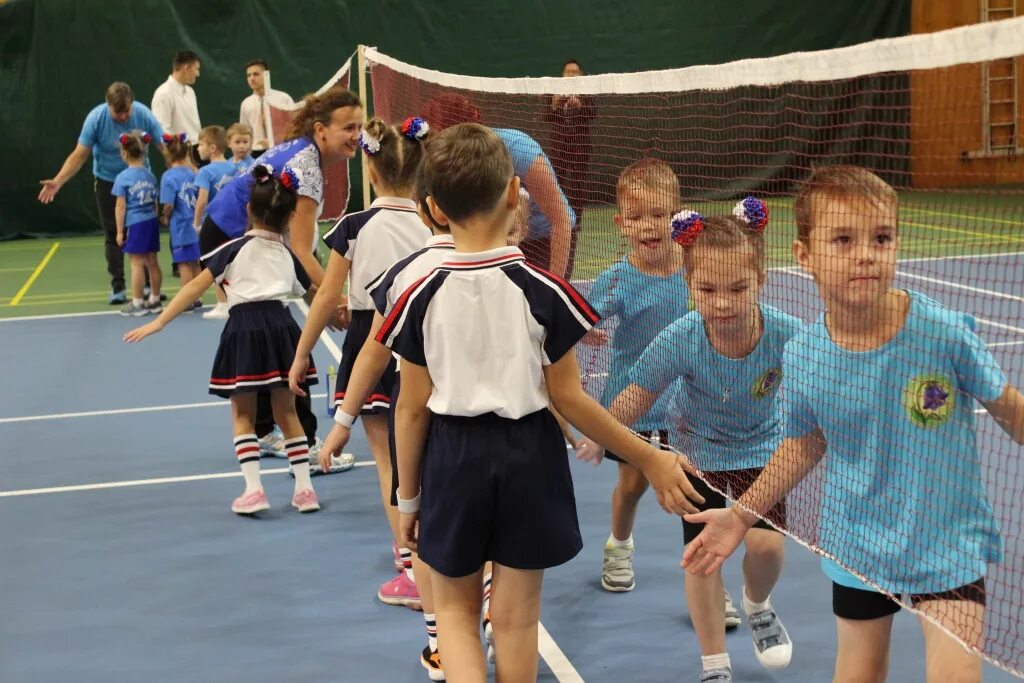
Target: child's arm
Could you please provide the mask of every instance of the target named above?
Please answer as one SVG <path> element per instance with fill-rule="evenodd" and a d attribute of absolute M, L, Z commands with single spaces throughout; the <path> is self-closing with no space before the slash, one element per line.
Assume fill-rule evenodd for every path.
<path fill-rule="evenodd" d="M 578 448 L 579 443 L 571 427 L 564 417 L 556 410 L 553 407 L 549 406 L 549 410 L 554 417 L 567 443 L 574 449 Z"/>
<path fill-rule="evenodd" d="M 681 565 L 693 574 L 710 574 L 717 570 L 739 545 L 749 528 L 783 498 L 809 473 L 825 454 L 826 442 L 820 430 L 816 430 L 799 438 L 785 438 L 762 472 L 751 486 L 731 508 L 710 510 L 683 516 L 688 522 L 705 524 L 704 530 L 687 545 Z"/>
<path fill-rule="evenodd" d="M 376 311 L 368 338 L 364 343 L 359 353 L 346 389 L 346 395 L 340 407 L 341 412 L 353 416 L 357 416 L 377 383 L 383 375 L 392 357 L 391 351 L 376 340 L 376 336 L 385 319 Z"/>
<path fill-rule="evenodd" d="M 197 232 L 200 230 L 207 205 L 209 196 L 209 190 L 205 188 L 199 188 L 195 206 L 194 221 L 194 228 Z"/>
<path fill-rule="evenodd" d="M 631 383 L 616 396 L 608 410 L 611 415 L 622 424 L 626 426 L 631 426 L 651 409 L 658 397 L 656 393 L 647 390 L 635 383 Z M 588 438 L 583 438 L 577 453 L 577 459 L 589 462 L 595 465 L 600 465 L 605 453 L 605 449 L 594 443 Z"/>
<path fill-rule="evenodd" d="M 303 397 L 306 393 L 300 386 L 305 380 L 309 356 L 325 326 L 331 321 L 336 314 L 342 291 L 350 269 L 350 261 L 333 250 L 330 255 L 326 272 L 323 276 L 310 308 L 296 351 L 295 357 L 289 373 L 289 385 L 293 393 Z M 305 266 L 301 256 L 297 252 L 296 257 Z"/>
<path fill-rule="evenodd" d="M 433 385 L 427 367 L 403 360 L 402 371 L 402 385 L 396 408 L 396 452 L 398 469 L 401 542 L 412 550 L 416 550 L 416 528 L 419 512 L 400 512 L 405 501 L 416 501 L 411 507 L 418 509 L 423 451 L 431 416 L 427 406 Z"/>
<path fill-rule="evenodd" d="M 123 247 L 125 240 L 126 201 L 124 196 L 117 196 L 115 203 L 116 240 L 118 246 Z"/>
<path fill-rule="evenodd" d="M 997 399 L 981 403 L 1005 432 L 1015 441 L 1019 444 L 1024 445 L 1024 395 L 1014 386 L 1007 384 L 1002 394 Z"/>
<path fill-rule="evenodd" d="M 165 226 L 169 225 L 169 221 L 173 210 L 173 205 L 168 204 L 164 204 L 161 215 L 161 223 Z"/>
<path fill-rule="evenodd" d="M 292 249 L 314 284 L 321 288 L 326 286 L 324 282 L 325 272 L 322 266 L 313 255 L 313 248 L 316 242 L 317 228 L 317 202 L 309 197 L 299 195 L 297 199 L 295 211 L 289 221 L 289 230 Z M 340 293 L 344 284 L 344 277 L 337 291 Z"/>
<path fill-rule="evenodd" d="M 137 342 L 150 335 L 159 332 L 171 321 L 190 307 L 192 303 L 199 299 L 202 295 L 214 282 L 214 275 L 207 267 L 184 286 L 179 291 L 154 321 L 134 329 L 125 334 L 123 338 L 125 342 Z"/>
<path fill-rule="evenodd" d="M 579 370 L 574 351 L 570 350 L 557 361 L 544 368 L 545 380 L 553 406 L 573 425 L 641 470 L 657 492 L 659 502 L 666 511 L 674 513 L 697 511 L 691 501 L 701 503 L 704 499 L 693 489 L 683 469 L 693 470 L 685 458 L 658 449 L 638 439 L 584 392 L 580 382 Z M 403 394 L 405 390 L 405 376 L 403 375 Z"/>

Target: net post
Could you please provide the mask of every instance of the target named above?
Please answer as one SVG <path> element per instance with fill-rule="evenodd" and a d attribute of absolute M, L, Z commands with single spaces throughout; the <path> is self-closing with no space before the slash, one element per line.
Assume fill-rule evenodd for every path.
<path fill-rule="evenodd" d="M 365 55 L 366 45 L 359 44 L 357 50 L 358 92 L 360 99 L 363 103 L 364 123 L 368 120 L 368 116 L 369 102 L 367 98 L 366 68 Z M 365 153 L 360 155 L 362 186 L 362 191 L 363 205 L 364 209 L 369 207 L 371 202 L 370 195 L 370 190 L 369 173 L 367 159 Z"/>

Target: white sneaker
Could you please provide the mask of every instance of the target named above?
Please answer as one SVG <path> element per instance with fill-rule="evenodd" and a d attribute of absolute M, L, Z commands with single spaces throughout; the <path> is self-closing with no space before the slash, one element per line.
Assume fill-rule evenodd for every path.
<path fill-rule="evenodd" d="M 331 457 L 331 465 L 327 472 L 322 471 L 319 465 L 319 456 L 322 445 L 321 439 L 316 438 L 314 444 L 309 447 L 310 475 L 315 476 L 344 472 L 354 468 L 355 460 L 354 455 L 349 453 L 343 453 L 339 455 L 335 455 Z M 289 466 L 289 474 L 293 476 L 291 464 Z"/>
<path fill-rule="evenodd" d="M 634 546 L 615 547 L 607 543 L 604 548 L 604 554 L 602 570 L 601 584 L 604 589 L 611 592 L 625 592 L 632 591 L 635 587 L 635 579 L 632 564 Z"/>
<path fill-rule="evenodd" d="M 741 623 L 740 615 L 734 604 L 728 591 L 725 591 L 725 625 L 726 629 L 732 629 L 738 627 Z"/>
<path fill-rule="evenodd" d="M 763 667 L 770 669 L 778 669 L 787 667 L 791 663 L 792 653 L 792 643 L 784 626 L 773 608 L 769 607 L 765 610 L 747 615 L 748 623 L 751 629 L 755 655 Z"/>
<path fill-rule="evenodd" d="M 212 319 L 221 320 L 229 318 L 229 309 L 227 304 L 218 302 L 215 306 L 202 314 L 203 319 L 211 320 Z"/>
<path fill-rule="evenodd" d="M 261 457 L 269 457 L 286 458 L 287 456 L 284 439 L 284 436 L 279 427 L 275 426 L 273 431 L 259 439 L 260 453 Z"/>

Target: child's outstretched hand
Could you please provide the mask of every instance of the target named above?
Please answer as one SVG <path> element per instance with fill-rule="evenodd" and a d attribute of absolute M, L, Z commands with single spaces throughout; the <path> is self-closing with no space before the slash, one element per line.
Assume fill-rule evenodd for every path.
<path fill-rule="evenodd" d="M 319 454 L 319 464 L 322 472 L 329 472 L 331 465 L 331 458 L 336 455 L 340 456 L 344 448 L 347 444 L 350 438 L 351 430 L 343 425 L 335 423 L 331 431 L 322 444 Z"/>
<path fill-rule="evenodd" d="M 702 523 L 706 525 L 697 537 L 687 545 L 681 563 L 682 568 L 696 575 L 713 573 L 720 568 L 725 559 L 731 555 L 742 541 L 749 527 L 736 512 L 734 508 L 709 510 L 695 514 L 684 515 L 685 520 L 692 523 Z"/>
<path fill-rule="evenodd" d="M 596 328 L 591 328 L 580 340 L 582 344 L 593 346 L 602 346 L 608 344 L 609 336 L 606 331 Z"/>
<path fill-rule="evenodd" d="M 301 356 L 297 354 L 289 371 L 289 388 L 296 396 L 306 396 L 306 392 L 301 385 L 305 382 L 308 368 L 308 355 Z"/>
<path fill-rule="evenodd" d="M 131 343 L 140 341 L 146 337 L 161 331 L 164 326 L 155 320 L 151 322 L 127 332 L 123 337 L 123 341 Z"/>
<path fill-rule="evenodd" d="M 604 448 L 586 437 L 582 437 L 578 442 L 575 449 L 576 457 L 579 460 L 590 463 L 596 466 L 600 465 L 603 459 L 605 452 Z"/>
<path fill-rule="evenodd" d="M 667 512 L 675 514 L 698 513 L 695 503 L 703 503 L 704 499 L 693 487 L 685 471 L 693 471 L 689 461 L 684 457 L 657 449 L 657 455 L 642 471 L 655 491 L 660 505 Z"/>
<path fill-rule="evenodd" d="M 418 528 L 418 520 L 419 512 L 415 513 L 400 513 L 400 525 L 401 545 L 414 552 L 417 552 Z"/>

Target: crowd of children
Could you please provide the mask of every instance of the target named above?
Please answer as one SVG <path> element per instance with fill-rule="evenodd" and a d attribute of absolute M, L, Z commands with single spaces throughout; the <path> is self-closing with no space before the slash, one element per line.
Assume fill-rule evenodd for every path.
<path fill-rule="evenodd" d="M 183 140 L 164 138 L 169 168 L 160 183 L 138 162 L 149 139 L 132 133 L 121 141 L 128 168 L 116 180 L 118 240 L 132 256 L 132 316 L 160 312 L 158 214 L 168 226 L 184 286 L 156 319 L 124 336 L 134 342 L 160 330 L 213 284 L 223 285 L 227 322 L 213 366 L 210 392 L 231 399 L 235 453 L 246 484 L 231 510 L 250 515 L 270 507 L 260 482 L 256 396 L 268 394 L 296 482 L 292 505 L 303 513 L 320 509 L 310 478 L 310 444 L 295 408 L 317 376 L 310 353 L 324 328 L 341 316 L 346 332 L 334 401 L 336 423 L 318 455 L 327 472 L 361 419 L 377 471 L 398 574 L 377 591 L 381 601 L 423 610 L 428 640 L 420 658 L 431 680 L 482 683 L 489 667 L 480 639 L 482 617 L 493 640 L 497 681 L 531 681 L 537 678 L 538 627 L 544 570 L 568 562 L 583 548 L 565 443 L 568 423 L 582 433 L 576 456 L 598 464 L 604 456 L 619 462 L 600 582 L 607 591 L 628 592 L 635 586 L 632 531 L 640 497 L 652 485 L 663 510 L 682 516 L 686 601 L 703 656 L 695 681 L 725 683 L 734 680 L 724 632 L 741 621 L 719 573 L 722 561 L 744 542 L 742 605 L 758 661 L 769 669 L 789 666 L 794 646 L 770 597 L 783 569 L 787 493 L 826 457 L 819 537 L 832 590 L 839 637 L 835 680 L 885 680 L 890 623 L 900 594 L 923 614 L 929 680 L 980 680 L 980 658 L 949 641 L 948 632 L 974 648 L 983 642 L 986 563 L 998 561 L 1002 541 L 982 483 L 970 397 L 976 398 L 1018 443 L 1024 443 L 1024 402 L 975 333 L 973 319 L 893 285 L 899 233 L 897 193 L 870 170 L 846 166 L 817 169 L 797 191 L 794 255 L 817 284 L 826 313 L 809 325 L 758 299 L 768 277 L 764 231 L 772 228 L 766 203 L 747 196 L 726 216 L 706 216 L 683 207 L 677 173 L 665 162 L 646 158 L 627 166 L 617 179 L 615 220 L 630 250 L 599 277 L 586 297 L 565 280 L 528 262 L 519 248 L 527 205 L 506 144 L 492 129 L 471 122 L 436 131 L 415 115 L 398 125 L 372 118 L 358 136 L 377 198 L 365 211 L 345 216 L 324 238 L 331 250 L 326 272 L 313 280 L 287 242 L 302 180 L 295 168 L 249 160 L 250 131 L 242 126 L 204 128 L 198 151 L 210 163 L 194 175 Z M 248 174 L 247 231 L 199 258 L 197 233 L 209 200 L 237 174 Z M 600 404 L 584 392 L 575 350 L 578 343 L 611 346 L 611 364 Z M 281 302 L 304 292 L 312 303 L 302 331 Z M 941 478 L 946 487 L 937 503 L 927 480 Z M 598 326 L 602 319 L 618 319 L 613 332 Z M 142 296 L 146 268 L 152 290 Z"/>

